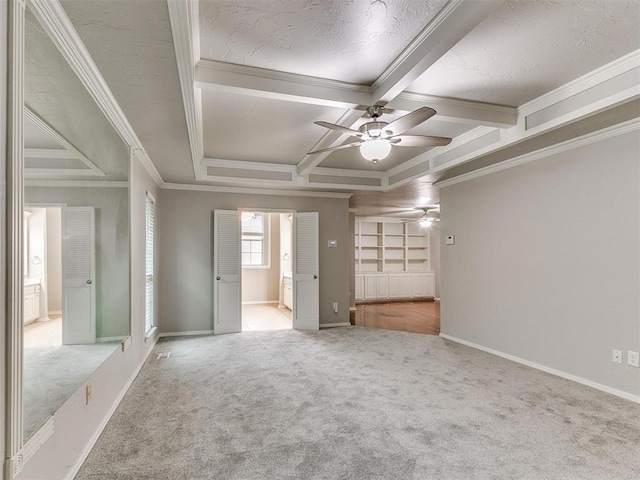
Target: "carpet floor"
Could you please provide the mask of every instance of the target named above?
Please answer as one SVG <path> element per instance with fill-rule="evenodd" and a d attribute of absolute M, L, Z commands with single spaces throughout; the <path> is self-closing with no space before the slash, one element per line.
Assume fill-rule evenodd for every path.
<path fill-rule="evenodd" d="M 163 339 L 159 342 L 75 478 L 79 480 L 336 479 L 638 479 L 640 470 L 640 405 L 598 391 L 435 336 L 353 327 L 307 332 L 292 331 L 250 332 L 233 335 Z M 170 359 L 157 359 L 159 352 L 171 352 Z"/>

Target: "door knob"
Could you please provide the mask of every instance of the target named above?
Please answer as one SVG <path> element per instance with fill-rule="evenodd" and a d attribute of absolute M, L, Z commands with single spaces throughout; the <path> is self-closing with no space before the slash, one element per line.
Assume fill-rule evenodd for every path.
<path fill-rule="evenodd" d="M 219 276 L 217 276 L 216 279 L 216 280 L 220 281 L 218 280 L 221 280 L 221 277 Z"/>
<path fill-rule="evenodd" d="M 318 277 L 318 276 L 314 274 L 313 277 L 315 279 L 319 278 Z"/>
<path fill-rule="evenodd" d="M 92 284 L 92 280 L 90 279 L 89 278 L 86 282 L 86 284 L 90 285 Z"/>

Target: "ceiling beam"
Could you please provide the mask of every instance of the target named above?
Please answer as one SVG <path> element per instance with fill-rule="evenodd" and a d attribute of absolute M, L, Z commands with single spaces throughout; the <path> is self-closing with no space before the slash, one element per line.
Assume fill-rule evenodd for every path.
<path fill-rule="evenodd" d="M 405 90 L 432 65 L 473 29 L 492 12 L 503 4 L 505 0 L 450 0 L 438 13 L 420 33 L 385 70 L 372 85 L 374 101 L 384 104 L 388 103 Z"/>
<path fill-rule="evenodd" d="M 201 172 L 200 163 L 204 155 L 202 108 L 200 91 L 195 86 L 195 65 L 199 59 L 199 29 L 198 6 L 197 0 L 167 0 L 173 40 L 187 127 L 195 179 L 199 181 Z"/>
<path fill-rule="evenodd" d="M 213 89 L 217 91 L 227 91 L 266 98 L 341 108 L 355 108 L 369 105 L 371 100 L 370 88 L 366 86 L 296 74 L 202 59 L 196 66 L 195 78 L 197 87 L 205 89 Z"/>

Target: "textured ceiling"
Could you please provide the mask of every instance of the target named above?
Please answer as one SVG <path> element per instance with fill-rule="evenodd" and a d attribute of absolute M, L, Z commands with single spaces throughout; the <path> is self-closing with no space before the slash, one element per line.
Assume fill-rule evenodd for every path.
<path fill-rule="evenodd" d="M 202 94 L 204 132 L 204 147 L 205 157 L 214 158 L 284 164 L 296 164 L 301 160 L 325 130 L 312 123 L 317 120 L 336 121 L 345 111 L 341 109 L 275 100 L 229 93 L 220 94 L 205 89 Z"/>
<path fill-rule="evenodd" d="M 89 51 L 125 114 L 165 181 L 193 181 L 194 175 L 183 104 L 181 94 L 167 4 L 165 0 L 120 0 L 100 1 L 62 0 L 62 5 Z"/>
<path fill-rule="evenodd" d="M 480 101 L 505 105 L 519 106 L 638 48 L 640 44 L 640 1 L 631 0 L 507 0 L 503 6 L 488 17 L 411 85 L 407 90 L 427 94 Z"/>
<path fill-rule="evenodd" d="M 399 0 L 393 1 L 369 0 L 200 0 L 200 12 L 201 54 L 202 58 L 283 71 L 362 84 L 371 84 L 418 34 L 447 1 L 443 0 Z"/>
<path fill-rule="evenodd" d="M 25 21 L 25 105 L 29 108 L 54 130 L 80 151 L 106 173 L 106 177 L 97 177 L 101 180 L 128 180 L 129 154 L 128 149 L 44 31 L 28 10 Z M 34 132 L 34 127 L 27 122 L 27 147 L 36 147 L 35 141 L 42 141 L 41 134 Z M 64 179 L 64 175 L 57 175 L 55 179 Z"/>

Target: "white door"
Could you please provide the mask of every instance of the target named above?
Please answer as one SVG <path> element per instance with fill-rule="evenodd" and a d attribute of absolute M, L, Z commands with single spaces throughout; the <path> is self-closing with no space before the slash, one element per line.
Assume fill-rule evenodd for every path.
<path fill-rule="evenodd" d="M 319 330 L 319 252 L 318 237 L 319 229 L 317 212 L 309 212 L 307 213 L 296 213 L 294 229 L 295 243 L 294 288 L 293 328 L 305 330 Z"/>
<path fill-rule="evenodd" d="M 376 289 L 377 285 L 376 283 L 377 275 L 364 275 L 364 299 L 377 299 L 377 291 Z"/>
<path fill-rule="evenodd" d="M 242 328 L 241 311 L 241 259 L 240 248 L 241 244 L 240 221 L 240 213 L 235 211 L 214 210 L 214 243 L 213 248 L 214 262 L 214 334 L 220 334 L 241 332 Z"/>
<path fill-rule="evenodd" d="M 62 209 L 62 344 L 82 344 L 95 343 L 96 337 L 96 329 L 95 234 L 95 211 L 93 207 L 67 207 Z"/>

